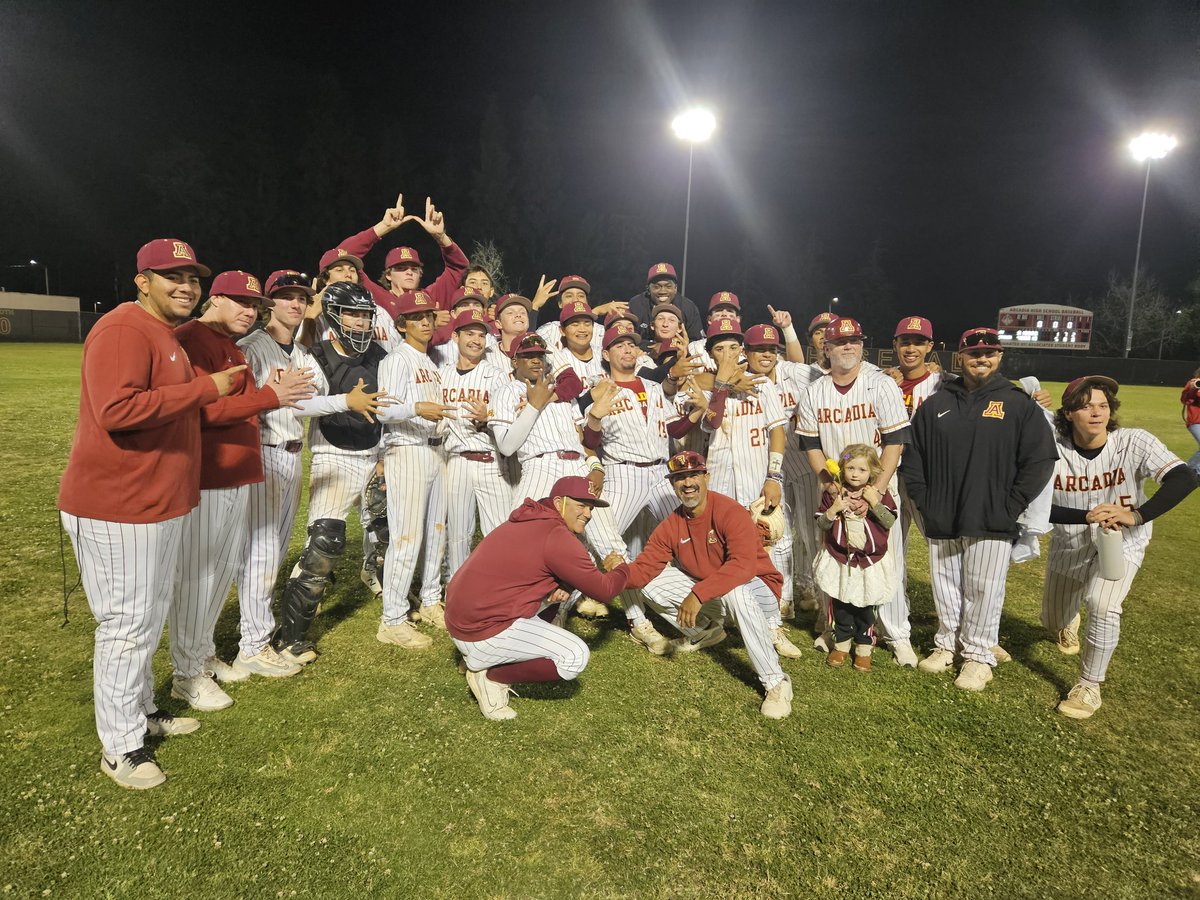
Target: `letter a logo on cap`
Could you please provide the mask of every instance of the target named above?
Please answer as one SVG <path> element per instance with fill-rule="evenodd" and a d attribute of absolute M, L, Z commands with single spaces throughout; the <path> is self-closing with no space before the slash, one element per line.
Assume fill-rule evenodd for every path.
<path fill-rule="evenodd" d="M 193 258 L 190 249 L 186 243 L 181 241 L 173 241 L 173 257 L 176 258 L 192 260 Z"/>
<path fill-rule="evenodd" d="M 908 321 L 907 328 L 910 330 L 920 330 L 922 326 L 922 320 L 918 317 L 913 317 Z"/>
<path fill-rule="evenodd" d="M 723 331 L 733 331 L 733 321 L 730 319 L 725 319 L 721 321 L 720 330 Z"/>
<path fill-rule="evenodd" d="M 777 340 L 777 337 L 774 331 L 774 329 L 769 326 L 764 329 L 763 334 L 765 339 L 773 341 Z"/>
<path fill-rule="evenodd" d="M 257 278 L 251 275 L 247 275 L 246 289 L 256 293 L 261 293 L 260 285 Z"/>
<path fill-rule="evenodd" d="M 430 301 L 429 295 L 422 291 L 415 292 L 415 297 L 414 301 L 416 305 L 421 306 L 427 305 Z"/>
<path fill-rule="evenodd" d="M 406 260 L 411 260 L 412 256 L 410 250 L 407 248 L 402 248 L 400 254 L 400 258 Z"/>
<path fill-rule="evenodd" d="M 339 247 L 337 250 L 337 256 L 340 258 L 349 255 L 345 249 Z"/>
<path fill-rule="evenodd" d="M 841 321 L 839 328 L 842 334 L 852 334 L 854 331 L 854 324 L 849 320 L 845 319 Z"/>
<path fill-rule="evenodd" d="M 656 273 L 667 273 L 667 266 L 665 263 L 661 263 L 656 266 Z"/>
<path fill-rule="evenodd" d="M 588 491 L 589 495 L 595 498 L 599 498 L 599 492 L 595 484 L 589 480 L 588 482 Z"/>

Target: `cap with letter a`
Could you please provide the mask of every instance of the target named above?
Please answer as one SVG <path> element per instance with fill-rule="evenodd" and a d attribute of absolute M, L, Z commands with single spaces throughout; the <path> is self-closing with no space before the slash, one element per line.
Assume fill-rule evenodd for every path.
<path fill-rule="evenodd" d="M 195 253 L 186 241 L 170 238 L 152 240 L 141 247 L 138 252 L 136 266 L 138 272 L 151 271 L 168 271 L 182 269 L 192 269 L 201 277 L 210 277 L 211 270 L 197 261 Z"/>

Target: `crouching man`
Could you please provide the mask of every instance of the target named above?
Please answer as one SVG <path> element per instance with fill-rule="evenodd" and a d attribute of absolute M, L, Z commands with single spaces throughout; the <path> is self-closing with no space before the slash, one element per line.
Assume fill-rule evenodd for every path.
<path fill-rule="evenodd" d="M 509 707 L 510 684 L 572 680 L 586 668 L 590 651 L 582 639 L 551 623 L 558 605 L 572 589 L 608 603 L 626 587 L 629 568 L 615 551 L 603 560 L 608 573 L 598 571 L 580 539 L 595 508 L 609 505 L 597 498 L 589 480 L 578 475 L 559 478 L 545 500 L 524 499 L 507 520 L 484 538 L 448 583 L 445 599 L 445 625 L 467 666 L 466 680 L 486 719 L 501 720 L 516 718 L 517 712 Z"/>

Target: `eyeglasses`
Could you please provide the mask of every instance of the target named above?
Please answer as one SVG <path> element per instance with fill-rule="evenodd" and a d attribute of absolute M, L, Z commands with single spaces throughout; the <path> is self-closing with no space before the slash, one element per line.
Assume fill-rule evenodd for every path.
<path fill-rule="evenodd" d="M 704 467 L 704 461 L 696 454 L 680 454 L 669 459 L 667 464 L 668 472 L 672 474 L 697 472 Z"/>
<path fill-rule="evenodd" d="M 986 346 L 995 348 L 999 341 L 998 334 L 995 330 L 984 329 L 973 333 L 963 337 L 960 344 L 960 349 L 965 349 L 973 347 Z"/>
<path fill-rule="evenodd" d="M 309 276 L 303 273 L 295 272 L 282 274 L 276 277 L 270 284 L 270 290 L 274 291 L 279 288 L 295 286 L 307 288 L 311 288 L 311 280 Z"/>

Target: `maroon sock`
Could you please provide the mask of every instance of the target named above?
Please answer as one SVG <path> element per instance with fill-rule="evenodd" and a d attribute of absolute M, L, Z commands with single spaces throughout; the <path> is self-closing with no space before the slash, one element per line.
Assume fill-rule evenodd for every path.
<path fill-rule="evenodd" d="M 487 676 L 490 680 L 503 684 L 510 684 L 534 682 L 548 682 L 561 680 L 555 665 L 549 658 L 538 658 L 529 660 L 491 667 L 487 672 Z"/>
<path fill-rule="evenodd" d="M 552 623 L 556 617 L 561 605 L 560 603 L 551 603 L 537 613 L 537 616 L 544 621 Z"/>

